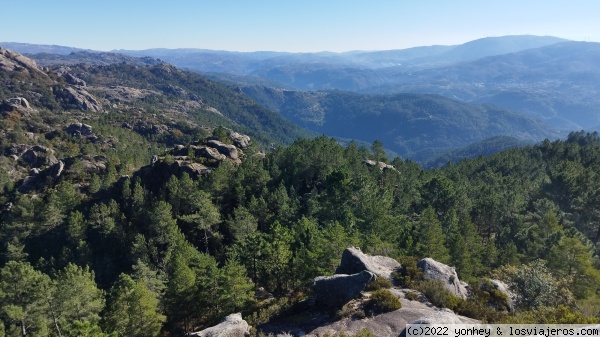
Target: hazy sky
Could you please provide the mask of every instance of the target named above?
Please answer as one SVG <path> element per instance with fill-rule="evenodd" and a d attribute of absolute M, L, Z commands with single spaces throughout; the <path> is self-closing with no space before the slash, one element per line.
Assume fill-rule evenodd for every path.
<path fill-rule="evenodd" d="M 583 41 L 600 41 L 600 0 L 381 0 L 360 1 L 356 0 L 187 0 L 0 0 L 2 15 L 0 22 L 0 41 L 61 45 L 99 50 L 163 48 L 196 48 L 244 51 L 266 50 L 300 52 L 399 49 L 415 46 L 441 44 L 457 44 L 484 37 L 521 34 L 548 35 Z"/>

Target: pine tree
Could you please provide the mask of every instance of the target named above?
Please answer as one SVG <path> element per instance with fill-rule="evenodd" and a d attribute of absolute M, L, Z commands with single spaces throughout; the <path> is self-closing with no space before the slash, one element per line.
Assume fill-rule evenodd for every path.
<path fill-rule="evenodd" d="M 0 312 L 7 318 L 9 323 L 19 325 L 21 332 L 21 336 L 25 337 L 29 335 L 46 335 L 49 323 L 48 310 L 48 301 L 51 296 L 52 290 L 52 286 L 50 278 L 46 275 L 36 270 L 28 263 L 23 262 L 9 261 L 0 271 Z"/>
<path fill-rule="evenodd" d="M 430 257 L 437 261 L 444 263 L 448 263 L 450 260 L 450 256 L 448 250 L 445 245 L 446 243 L 445 237 L 439 220 L 434 209 L 430 206 L 423 211 L 420 216 L 419 223 L 418 236 L 416 244 L 416 250 L 420 257 Z"/>
<path fill-rule="evenodd" d="M 129 276 L 125 274 L 121 274 L 118 280 L 112 288 L 109 298 L 107 310 L 104 317 L 104 327 L 106 331 L 114 331 L 120 336 L 143 337 L 150 337 L 157 336 L 166 317 L 158 311 L 158 300 L 142 280 L 136 282 Z"/>
<path fill-rule="evenodd" d="M 94 280 L 94 273 L 87 268 L 82 268 L 70 263 L 61 271 L 57 275 L 55 282 L 55 286 L 50 303 L 50 310 L 55 327 L 59 331 L 66 331 L 70 330 L 75 322 L 83 323 L 88 322 L 92 325 L 97 325 L 100 321 L 100 313 L 104 307 L 104 295 L 102 291 L 98 289 Z"/>

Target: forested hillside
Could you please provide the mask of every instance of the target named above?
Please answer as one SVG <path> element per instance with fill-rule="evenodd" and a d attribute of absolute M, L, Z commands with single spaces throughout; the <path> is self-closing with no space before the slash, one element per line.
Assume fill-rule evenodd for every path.
<path fill-rule="evenodd" d="M 599 279 L 596 256 L 599 236 L 597 199 L 600 183 L 596 172 L 600 163 L 600 139 L 597 134 L 573 133 L 567 141 L 545 142 L 535 146 L 466 161 L 428 172 L 411 162 L 397 159 L 391 163 L 398 171 L 365 166 L 363 157 L 385 160 L 377 143 L 372 151 L 352 145 L 343 148 L 330 138 L 300 140 L 286 148 L 279 148 L 264 159 L 250 158 L 240 166 L 222 165 L 208 177 L 197 180 L 187 175 L 165 177 L 164 181 L 146 181 L 136 178 L 109 179 L 104 174 L 98 178 L 106 183 L 94 193 L 74 189 L 76 181 L 65 180 L 36 196 L 15 194 L 8 185 L 5 189 L 6 206 L 2 220 L 3 263 L 1 279 L 4 324 L 9 334 L 23 321 L 35 334 L 53 334 L 58 325 L 65 334 L 75 335 L 79 329 L 123 333 L 134 336 L 153 335 L 161 331 L 190 331 L 214 322 L 229 313 L 240 310 L 260 322 L 267 310 L 258 308 L 252 290 L 261 286 L 278 297 L 289 298 L 289 292 L 306 291 L 307 281 L 316 276 L 333 273 L 342 250 L 350 245 L 361 246 L 364 251 L 400 258 L 404 256 L 429 257 L 455 266 L 461 278 L 471 282 L 489 274 L 511 281 L 517 291 L 528 295 L 528 302 L 522 302 L 514 318 L 538 320 L 546 317 L 563 322 L 597 316 L 599 306 L 596 292 Z M 529 289 L 535 278 L 527 273 L 540 275 L 544 292 Z M 73 283 L 84 288 L 72 293 Z M 558 295 L 547 297 L 546 290 Z M 143 329 L 136 321 L 145 320 Z"/>
<path fill-rule="evenodd" d="M 546 138 L 557 138 L 560 134 L 547 126 L 540 120 L 526 116 L 491 105 L 476 105 L 449 99 L 438 95 L 405 93 L 384 95 L 369 95 L 337 91 L 306 92 L 277 89 L 261 86 L 242 86 L 241 90 L 269 109 L 277 111 L 290 120 L 308 129 L 334 137 L 359 140 L 370 144 L 376 140 L 382 141 L 388 149 L 405 158 L 409 158 L 423 165 L 433 162 L 441 156 L 448 156 L 450 152 L 478 143 L 483 146 L 484 140 L 494 137 L 496 145 L 476 151 L 475 146 L 471 147 L 476 154 L 482 154 L 495 148 L 502 147 L 506 148 L 515 143 L 514 139 L 525 143 L 533 143 Z M 510 138 L 514 140 L 503 145 L 499 143 Z"/>

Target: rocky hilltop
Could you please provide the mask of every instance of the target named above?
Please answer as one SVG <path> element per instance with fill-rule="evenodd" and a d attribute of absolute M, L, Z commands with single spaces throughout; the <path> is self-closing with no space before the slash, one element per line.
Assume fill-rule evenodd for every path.
<path fill-rule="evenodd" d="M 389 284 L 387 289 L 376 289 L 375 284 L 384 284 L 377 279 L 392 280 L 394 273 L 399 273 L 403 267 L 394 259 L 383 256 L 373 256 L 363 253 L 359 248 L 351 247 L 344 251 L 335 275 L 318 277 L 313 280 L 311 297 L 301 302 L 286 314 L 270 322 L 260 325 L 257 329 L 272 336 L 312 336 L 337 335 L 341 333 L 352 335 L 365 329 L 377 337 L 396 337 L 402 334 L 407 324 L 415 323 L 434 324 L 474 324 L 480 321 L 457 314 L 448 308 L 440 308 L 433 304 L 419 291 Z M 457 296 L 469 296 L 466 283 L 460 281 L 453 268 L 426 257 L 417 264 L 425 279 L 439 282 L 440 289 L 450 279 L 464 288 L 452 292 Z M 219 336 L 238 337 L 248 336 L 250 329 L 239 313 L 228 316 L 221 324 L 192 334 L 192 336 Z M 383 310 L 375 305 L 380 293 L 385 293 L 398 302 L 397 308 Z"/>

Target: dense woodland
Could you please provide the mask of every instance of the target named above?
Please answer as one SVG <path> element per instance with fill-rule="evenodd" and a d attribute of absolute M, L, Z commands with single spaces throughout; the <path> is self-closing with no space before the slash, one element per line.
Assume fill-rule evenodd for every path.
<path fill-rule="evenodd" d="M 125 148 L 117 147 L 110 159 L 113 164 L 102 175 L 72 174 L 34 194 L 19 194 L 8 177 L 2 177 L 4 209 L 1 228 L 2 264 L 0 271 L 0 297 L 5 335 L 123 336 L 176 335 L 214 323 L 230 312 L 242 311 L 254 324 L 266 321 L 275 309 L 258 305 L 253 290 L 262 286 L 280 299 L 270 305 L 282 307 L 309 295 L 308 284 L 314 276 L 332 274 L 345 247 L 359 246 L 368 253 L 392 256 L 404 261 L 428 256 L 456 267 L 461 278 L 471 283 L 490 274 L 513 283 L 521 295 L 516 315 L 503 315 L 502 320 L 521 318 L 575 321 L 596 319 L 600 305 L 596 292 L 599 279 L 596 242 L 600 239 L 599 195 L 600 136 L 581 132 L 571 134 L 566 141 L 547 141 L 531 147 L 517 148 L 486 157 L 450 164 L 438 170 L 425 170 L 412 162 L 397 158 L 390 162 L 398 171 L 365 166 L 363 157 L 386 161 L 381 142 L 374 143 L 371 150 L 351 144 L 344 148 L 331 138 L 301 139 L 286 147 L 279 147 L 263 159 L 251 157 L 238 167 L 225 163 L 207 177 L 172 176 L 164 181 L 142 181 L 134 171 L 149 154 L 148 141 L 140 137 Z M 96 145 L 64 140 L 63 148 L 82 153 L 101 151 Z M 107 124 L 103 128 L 117 136 L 135 138 L 132 133 L 121 135 Z"/>
<path fill-rule="evenodd" d="M 367 253 L 395 257 L 404 267 L 396 276 L 398 283 L 421 291 L 431 302 L 467 316 L 490 322 L 564 323 L 595 322 L 600 319 L 600 260 L 600 135 L 581 132 L 571 133 L 566 140 L 548 141 L 426 170 L 411 160 L 385 158 L 384 144 L 376 140 L 369 149 L 352 143 L 344 147 L 331 137 L 301 138 L 288 145 L 270 148 L 276 137 L 284 141 L 302 132 L 234 90 L 210 83 L 166 65 L 144 68 L 121 65 L 74 68 L 75 73 L 91 84 L 110 86 L 109 76 L 125 84 L 137 83 L 157 92 L 123 108 L 111 108 L 101 113 L 74 111 L 60 101 L 60 78 L 52 78 L 55 87 L 31 86 L 23 73 L 3 73 L 0 99 L 8 99 L 17 91 L 27 93 L 39 109 L 4 111 L 0 120 L 0 291 L 0 336 L 178 336 L 213 325 L 229 313 L 240 312 L 253 327 L 297 309 L 297 304 L 311 296 L 309 284 L 314 277 L 333 274 L 345 247 L 357 246 Z M 151 157 L 176 144 L 189 144 L 210 131 L 198 125 L 226 121 L 228 127 L 262 125 L 256 141 L 239 167 L 225 161 L 207 176 L 163 175 L 161 179 L 143 179 L 142 168 L 148 168 Z M 31 190 L 18 191 L 32 166 L 8 156 L 15 144 L 46 146 L 69 165 L 57 179 L 42 170 Z M 474 294 L 468 301 L 455 298 L 419 278 L 414 262 L 426 256 L 455 267 L 461 280 L 468 281 Z M 515 312 L 508 313 L 498 301 L 503 299 L 484 287 L 489 277 L 506 281 L 516 294 Z M 155 124 L 166 123 L 168 131 L 159 135 L 122 126 L 133 121 L 133 112 Z M 65 126 L 80 119 L 90 124 L 100 142 L 66 133 Z M 180 96 L 208 104 L 187 115 L 169 110 Z M 80 159 L 102 156 L 107 165 L 96 173 L 87 170 Z M 387 162 L 396 168 L 383 170 L 365 164 L 364 159 Z M 276 298 L 265 301 L 254 292 L 262 287 Z M 216 138 L 226 141 L 223 127 L 210 130 Z M 210 107 L 217 107 L 224 115 L 205 112 Z M 253 156 L 261 148 L 267 151 L 266 156 Z M 174 86 L 184 83 L 185 96 Z M 192 97 L 194 92 L 202 92 L 202 99 Z"/>

